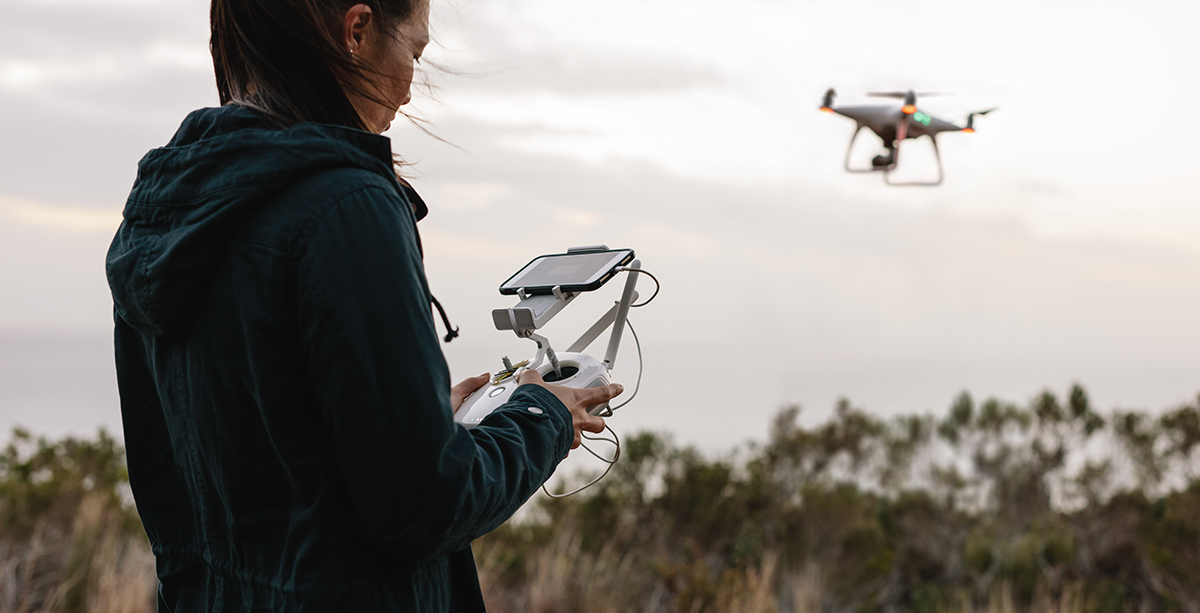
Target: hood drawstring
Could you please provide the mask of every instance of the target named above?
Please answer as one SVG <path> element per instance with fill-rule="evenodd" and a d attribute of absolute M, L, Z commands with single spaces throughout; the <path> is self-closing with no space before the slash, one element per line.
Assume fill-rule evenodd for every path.
<path fill-rule="evenodd" d="M 417 244 L 423 262 L 424 254 L 423 245 L 416 222 L 425 217 L 428 211 L 427 206 L 421 198 L 406 180 L 397 175 L 397 182 L 412 207 L 415 218 L 413 224 L 413 229 L 416 236 Z M 443 307 L 431 293 L 427 293 L 429 299 L 433 306 L 437 308 L 447 332 L 442 341 L 448 343 L 459 336 L 458 328 L 453 326 L 450 322 Z"/>
<path fill-rule="evenodd" d="M 441 317 L 447 333 L 443 338 L 444 342 L 449 343 L 455 338 L 459 336 L 458 328 L 451 325 L 444 309 L 437 299 L 430 294 L 430 299 L 432 303 L 437 309 Z"/>

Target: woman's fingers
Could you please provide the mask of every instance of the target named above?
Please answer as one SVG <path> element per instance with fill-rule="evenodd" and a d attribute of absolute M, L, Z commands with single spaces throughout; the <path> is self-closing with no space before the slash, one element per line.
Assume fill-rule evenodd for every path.
<path fill-rule="evenodd" d="M 459 392 L 464 392 L 464 396 L 469 395 L 487 383 L 490 375 L 487 372 L 482 374 L 466 379 L 452 387 L 452 391 Z"/>
<path fill-rule="evenodd" d="M 605 428 L 605 423 L 604 419 L 598 416 L 590 415 L 583 411 L 573 412 L 574 438 L 571 449 L 575 449 L 581 444 L 582 438 L 582 433 L 584 431 L 598 434 L 603 432 Z"/>
<path fill-rule="evenodd" d="M 605 420 L 598 416 L 589 415 L 584 419 L 582 421 L 582 430 L 594 433 L 602 433 L 605 428 Z"/>
<path fill-rule="evenodd" d="M 559 398 L 572 414 L 574 438 L 570 449 L 575 449 L 581 444 L 581 432 L 602 433 L 605 428 L 605 420 L 601 417 L 586 413 L 589 408 L 606 403 L 624 391 L 620 384 L 611 384 L 594 388 L 578 389 L 545 383 L 540 374 L 535 370 L 525 370 L 517 374 L 517 384 L 535 384 L 543 386 Z"/>
<path fill-rule="evenodd" d="M 485 373 L 465 380 L 453 386 L 450 391 L 450 396 L 452 412 L 456 412 L 466 398 L 480 388 L 487 384 L 490 379 L 489 373 Z"/>
<path fill-rule="evenodd" d="M 623 392 L 623 387 L 619 384 L 614 383 L 605 386 L 590 388 L 579 390 L 583 396 L 581 399 L 587 407 L 598 405 L 607 402 Z"/>
<path fill-rule="evenodd" d="M 619 394 L 623 392 L 623 387 L 619 384 L 610 384 L 601 387 L 578 390 L 579 394 L 577 397 L 584 408 L 585 412 L 589 411 L 593 408 L 607 403 Z M 598 432 L 598 430 L 588 430 L 591 431 Z"/>

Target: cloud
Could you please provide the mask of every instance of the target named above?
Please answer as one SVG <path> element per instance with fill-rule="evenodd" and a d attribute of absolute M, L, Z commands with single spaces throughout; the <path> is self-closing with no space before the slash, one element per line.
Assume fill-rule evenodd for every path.
<path fill-rule="evenodd" d="M 548 92 L 573 97 L 626 93 L 663 92 L 699 89 L 722 89 L 735 80 L 711 63 L 665 47 L 648 49 L 593 37 L 571 37 L 546 25 L 527 13 L 498 7 L 473 7 L 471 19 L 456 20 L 444 15 L 434 17 L 438 49 L 430 55 L 450 68 L 446 88 L 458 91 L 485 91 L 493 95 L 513 94 L 528 95 Z M 436 26 L 439 21 L 453 21 L 453 29 L 446 28 L 444 37 Z M 452 13 L 455 7 L 439 7 L 434 12 Z"/>
<path fill-rule="evenodd" d="M 58 97 L 0 95 L 0 133 L 4 134 L 4 143 L 0 147 L 0 184 L 5 195 L 46 204 L 109 210 L 122 205 L 136 176 L 138 160 L 149 150 L 167 142 L 186 113 L 202 105 L 204 88 L 185 78 L 165 74 L 160 81 L 144 83 L 138 86 L 96 85 L 63 87 Z"/>
<path fill-rule="evenodd" d="M 636 407 L 621 417 L 622 428 L 666 427 L 682 438 L 721 449 L 732 438 L 758 436 L 779 404 L 799 401 L 823 413 L 841 394 L 883 414 L 943 407 L 962 389 L 1020 400 L 1044 387 L 1082 382 L 1102 405 L 1133 401 L 1163 407 L 1195 393 L 1194 363 L 1200 356 L 1199 255 L 1158 241 L 1098 236 L 1045 236 L 1014 210 L 980 208 L 973 202 L 899 204 L 896 190 L 820 187 L 803 181 L 739 185 L 675 173 L 647 161 L 608 159 L 587 162 L 566 156 L 517 151 L 504 147 L 506 128 L 466 121 L 440 126 L 438 132 L 467 149 L 462 151 L 398 130 L 396 148 L 421 160 L 414 183 L 432 209 L 422 226 L 430 285 L 464 335 L 445 349 L 454 374 L 464 376 L 499 363 L 499 356 L 522 357 L 528 343 L 492 329 L 490 310 L 513 305 L 496 293 L 496 285 L 535 255 L 596 243 L 632 248 L 664 285 L 655 303 L 634 313 L 648 372 Z M 554 320 L 545 335 L 554 343 L 571 342 L 609 302 L 608 286 L 593 296 L 583 296 Z M 626 354 L 617 380 L 629 382 L 637 359 Z"/>
<path fill-rule="evenodd" d="M 110 235 L 115 232 L 122 219 L 121 209 L 113 208 L 105 210 L 88 207 L 47 205 L 0 194 L 0 217 L 8 221 L 33 226 L 45 227 L 72 233 L 99 233 Z"/>
<path fill-rule="evenodd" d="M 645 388 L 621 426 L 661 425 L 689 440 L 723 441 L 734 427 L 758 436 L 777 403 L 798 401 L 824 408 L 842 393 L 878 410 L 919 410 L 942 405 L 963 388 L 1018 399 L 1045 385 L 1081 380 L 1101 403 L 1167 405 L 1196 391 L 1200 255 L 1183 247 L 1200 227 L 1188 152 L 1200 122 L 1177 115 L 1169 131 L 1149 130 L 1157 109 L 1180 105 L 1196 92 L 1197 37 L 1188 35 L 1194 9 L 1160 1 L 1129 13 L 1099 10 L 1078 1 L 996 9 L 926 1 L 912 3 L 752 2 L 743 4 L 669 0 L 463 2 L 456 22 L 448 1 L 435 4 L 442 47 L 428 54 L 465 74 L 436 75 L 447 107 L 431 114 L 436 132 L 466 150 L 452 149 L 400 125 L 391 133 L 396 150 L 416 162 L 414 181 L 433 209 L 423 224 L 430 284 L 465 336 L 445 348 L 456 374 L 474 374 L 529 343 L 491 329 L 490 308 L 511 306 L 495 286 L 534 255 L 597 242 L 633 248 L 665 285 L 655 304 L 636 313 L 647 360 Z M 217 103 L 207 56 L 207 0 L 5 0 L 0 3 L 0 135 L 0 327 L 110 326 L 111 308 L 103 273 L 104 252 L 143 153 L 166 142 L 188 111 Z M 959 120 L 966 110 L 1001 105 L 974 136 L 941 142 L 948 182 L 936 190 L 892 190 L 873 177 L 843 174 L 841 160 L 850 127 L 816 112 L 820 93 L 831 85 L 850 96 L 882 87 L 950 89 L 961 96 L 927 100 L 933 114 Z M 584 297 L 552 323 L 551 339 L 573 337 L 604 296 Z M 929 15 L 947 27 L 899 41 L 886 34 Z"/>
<path fill-rule="evenodd" d="M 656 92 L 702 89 L 723 89 L 733 81 L 713 67 L 682 57 L 647 57 L 627 52 L 572 46 L 558 46 L 553 49 L 518 50 L 512 48 L 480 49 L 490 59 L 473 78 L 465 79 L 454 87 L 467 91 L 481 90 L 495 94 L 527 94 L 549 92 L 570 96 L 589 96 L 598 94 Z"/>
<path fill-rule="evenodd" d="M 208 26 L 206 3 L 195 0 L 132 0 L 102 3 L 85 0 L 14 0 L 0 5 L 0 102 L 1 120 L 48 131 L 63 127 L 88 129 L 75 122 L 114 121 L 143 124 L 161 119 L 159 111 L 181 97 L 211 90 L 212 68 L 207 46 Z M 29 105 L 35 113 L 24 112 Z"/>
<path fill-rule="evenodd" d="M 117 2 L 12 0 L 0 4 L 0 132 L 5 136 L 0 151 L 0 181 L 5 195 L 51 206 L 94 208 L 107 211 L 122 204 L 136 174 L 136 163 L 145 152 L 166 142 L 185 115 L 196 108 L 217 104 L 206 47 L 207 25 L 204 2 L 166 0 Z"/>
<path fill-rule="evenodd" d="M 140 48 L 107 53 L 95 52 L 77 56 L 33 59 L 8 57 L 0 58 L 0 89 L 18 93 L 34 90 L 47 90 L 59 85 L 75 85 L 83 83 L 128 80 L 151 71 L 165 68 L 201 72 L 210 68 L 211 61 L 207 48 L 184 45 L 171 40 L 155 40 Z"/>

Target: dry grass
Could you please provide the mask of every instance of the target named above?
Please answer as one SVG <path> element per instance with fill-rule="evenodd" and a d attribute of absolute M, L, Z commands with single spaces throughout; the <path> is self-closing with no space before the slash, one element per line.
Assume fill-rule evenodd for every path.
<path fill-rule="evenodd" d="M 582 551 L 577 531 L 564 531 L 561 537 L 549 546 L 538 551 L 516 571 L 527 579 L 514 585 L 501 579 L 510 565 L 504 562 L 506 552 L 499 548 L 482 548 L 477 555 L 480 577 L 491 613 L 507 613 L 572 612 L 579 613 L 621 613 L 639 609 L 630 599 L 645 595 L 647 578 L 639 574 L 642 560 L 637 552 L 618 553 L 610 548 L 603 549 L 597 556 Z M 658 597 L 667 598 L 664 593 Z"/>
<path fill-rule="evenodd" d="M 609 546 L 593 556 L 581 548 L 578 530 L 561 530 L 558 538 L 526 559 L 516 571 L 521 580 L 511 581 L 511 551 L 485 544 L 477 549 L 480 576 L 490 613 L 625 613 L 639 610 L 648 613 L 814 613 L 831 611 L 826 596 L 826 575 L 817 563 L 809 563 L 796 570 L 783 570 L 778 552 L 771 552 L 745 569 L 727 569 L 714 580 L 704 584 L 702 564 L 669 570 L 637 551 L 619 552 Z M 122 513 L 97 496 L 85 498 L 72 525 L 64 531 L 42 522 L 26 540 L 0 540 L 0 611 L 16 613 L 149 613 L 155 610 L 154 559 L 144 538 L 131 536 L 121 527 Z M 1066 585 L 1058 596 L 1040 593 L 1028 610 L 1016 606 L 1012 589 L 1004 585 L 992 591 L 983 606 L 973 606 L 965 592 L 955 606 L 935 609 L 945 613 L 1083 613 L 1089 610 L 1082 597 L 1082 585 Z"/>
<path fill-rule="evenodd" d="M 724 571 L 706 598 L 694 594 L 681 599 L 666 587 L 660 577 L 648 576 L 637 555 L 608 550 L 594 557 L 580 550 L 578 537 L 566 534 L 525 562 L 525 579 L 514 584 L 504 582 L 506 552 L 498 547 L 482 547 L 478 553 L 479 571 L 490 613 L 625 613 L 635 611 L 647 613 L 822 613 L 838 611 L 828 603 L 824 571 L 815 563 L 808 563 L 798 570 L 782 571 L 779 553 L 772 552 L 750 568 Z M 929 609 L 937 613 L 1084 613 L 1092 610 L 1083 599 L 1083 585 L 1068 585 L 1056 596 L 1041 592 L 1028 608 L 1017 606 L 1012 587 L 1003 585 L 991 591 L 984 602 L 974 604 L 968 591 L 961 593 L 954 605 Z"/>
<path fill-rule="evenodd" d="M 779 558 L 777 553 L 769 552 L 759 564 L 742 571 L 727 571 L 726 581 L 720 582 L 716 595 L 716 610 L 732 613 L 778 613 L 777 575 Z"/>
<path fill-rule="evenodd" d="M 154 559 L 144 536 L 131 536 L 123 528 L 124 516 L 121 510 L 111 506 L 102 495 L 85 497 L 72 524 L 66 528 L 45 522 L 38 523 L 29 539 L 19 539 L 11 536 L 0 540 L 0 610 L 16 613 L 84 612 L 95 613 L 149 613 L 155 610 L 155 592 L 157 585 L 154 569 Z"/>

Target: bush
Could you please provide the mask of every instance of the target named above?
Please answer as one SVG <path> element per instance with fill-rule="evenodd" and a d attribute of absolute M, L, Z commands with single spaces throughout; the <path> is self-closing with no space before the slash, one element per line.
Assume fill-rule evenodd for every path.
<path fill-rule="evenodd" d="M 538 499 L 536 512 L 480 540 L 476 548 L 492 609 L 499 611 L 787 611 L 1134 610 L 1200 611 L 1200 488 L 1194 451 L 1200 444 L 1200 409 L 1190 404 L 1156 417 L 1146 412 L 1115 412 L 1103 418 L 1093 410 L 1083 389 L 1076 386 L 1063 400 L 1046 391 L 1024 407 L 991 399 L 979 404 L 964 392 L 942 418 L 922 414 L 882 421 L 842 400 L 829 421 L 808 429 L 798 424 L 799 407 L 786 407 L 777 416 L 768 442 L 741 456 L 709 458 L 662 435 L 641 433 L 627 441 L 622 459 L 605 482 L 566 500 Z"/>
<path fill-rule="evenodd" d="M 843 400 L 828 421 L 809 428 L 798 423 L 799 407 L 786 407 L 776 416 L 766 444 L 712 458 L 660 434 L 640 433 L 629 437 L 609 477 L 579 495 L 565 499 L 537 498 L 529 512 L 476 542 L 475 555 L 492 613 L 671 611 L 737 613 L 877 611 L 1200 611 L 1200 402 L 1157 414 L 1141 411 L 1094 412 L 1083 389 L 1075 386 L 1063 399 L 1045 392 L 1024 406 L 991 399 L 978 403 L 964 392 L 943 416 L 911 415 L 883 421 Z M 37 440 L 18 428 L 0 459 L 0 611 L 152 611 L 156 584 L 152 555 L 131 503 L 121 447 L 102 430 L 94 440 Z M 583 484 L 591 475 L 578 474 L 559 485 Z"/>
<path fill-rule="evenodd" d="M 52 443 L 41 437 L 35 441 L 27 431 L 17 428 L 0 456 L 0 560 L 4 564 L 0 578 L 0 611 L 127 612 L 154 611 L 156 584 L 153 556 L 129 496 L 123 449 L 102 429 L 93 441 L 66 438 Z"/>

